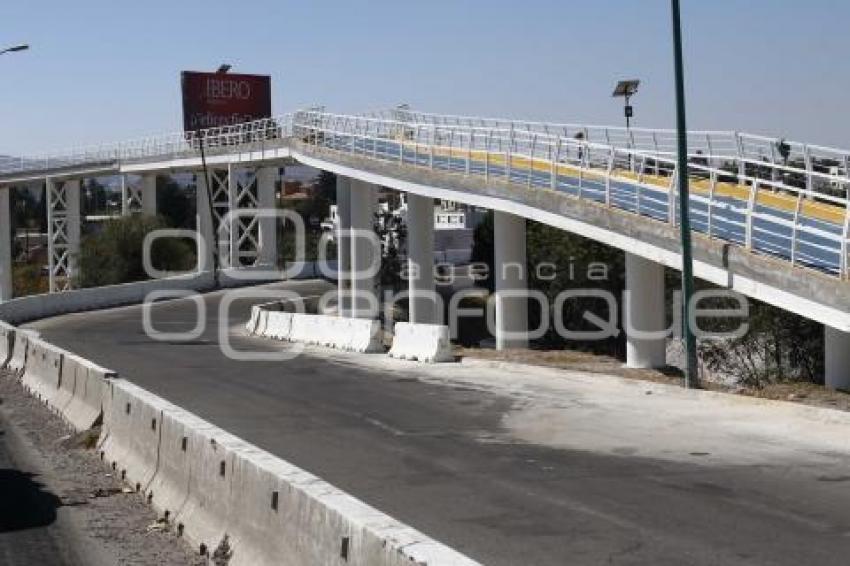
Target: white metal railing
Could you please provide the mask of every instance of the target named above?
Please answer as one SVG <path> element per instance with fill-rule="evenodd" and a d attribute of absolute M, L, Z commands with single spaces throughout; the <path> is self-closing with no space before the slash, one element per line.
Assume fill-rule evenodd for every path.
<path fill-rule="evenodd" d="M 238 147 L 242 148 L 259 145 L 274 145 L 275 141 L 282 143 L 291 135 L 292 114 L 245 123 L 206 129 L 195 132 L 179 132 L 75 149 L 69 152 L 60 152 L 38 156 L 0 159 L 0 176 L 10 176 L 20 174 L 46 172 L 58 169 L 157 159 L 169 159 L 197 155 L 203 138 L 205 149 L 212 155 L 233 150 Z"/>
<path fill-rule="evenodd" d="M 448 171 L 525 184 L 530 188 L 546 187 L 675 224 L 678 216 L 675 188 L 676 155 L 639 147 L 624 147 L 563 134 L 506 123 L 460 124 L 442 121 L 419 121 L 374 115 L 356 116 L 304 111 L 296 116 L 292 135 L 307 144 L 370 159 Z M 847 238 L 850 222 L 847 210 L 846 179 L 837 174 L 796 168 L 782 163 L 724 156 L 723 160 L 696 153 L 690 159 L 688 174 L 696 188 L 691 201 L 694 228 L 712 237 L 732 241 L 752 251 L 782 258 L 798 265 L 847 278 Z"/>
<path fill-rule="evenodd" d="M 669 130 L 630 129 L 438 115 L 399 109 L 358 116 L 328 113 L 318 108 L 273 118 L 190 133 L 179 132 L 40 157 L 0 160 L 0 180 L 24 173 L 48 173 L 53 169 L 105 163 L 114 167 L 127 162 L 159 161 L 198 155 L 202 138 L 209 155 L 281 146 L 295 142 L 370 159 L 527 184 L 528 188 L 546 187 L 666 222 L 677 222 L 675 133 Z M 735 243 L 755 252 L 776 256 L 798 265 L 847 278 L 850 225 L 848 210 L 848 152 L 733 132 L 689 132 L 691 150 L 688 174 L 696 186 L 691 202 L 694 230 Z M 770 193 L 788 206 L 763 202 Z"/>
<path fill-rule="evenodd" d="M 850 151 L 835 148 L 731 131 L 689 131 L 688 136 L 689 152 L 692 157 L 699 156 L 713 161 L 725 159 L 747 160 L 753 163 L 769 162 L 779 166 L 793 164 L 792 168 L 825 173 L 832 171 L 846 183 L 850 183 Z M 427 123 L 444 126 L 470 126 L 508 128 L 582 138 L 596 142 L 661 154 L 675 155 L 676 149 L 676 131 L 668 129 L 628 128 L 579 124 L 565 124 L 429 113 L 402 108 L 374 112 L 374 116 L 416 123 Z"/>

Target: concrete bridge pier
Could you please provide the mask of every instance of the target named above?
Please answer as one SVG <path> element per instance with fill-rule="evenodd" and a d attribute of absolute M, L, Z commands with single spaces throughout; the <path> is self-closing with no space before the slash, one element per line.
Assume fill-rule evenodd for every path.
<path fill-rule="evenodd" d="M 850 334 L 825 325 L 825 387 L 832 389 L 841 389 L 850 390 Z"/>
<path fill-rule="evenodd" d="M 408 228 L 407 243 L 409 290 L 409 322 L 419 324 L 437 324 L 441 316 L 433 299 L 435 291 L 434 268 L 434 199 L 408 193 Z"/>
<path fill-rule="evenodd" d="M 207 186 L 207 181 L 203 172 L 196 173 L 196 226 L 199 242 L 198 271 L 203 272 L 212 271 L 214 264 L 215 250 L 214 231 L 209 196 Z"/>
<path fill-rule="evenodd" d="M 350 290 L 351 246 L 349 235 L 351 227 L 351 179 L 342 175 L 336 175 L 337 221 L 335 236 L 337 247 L 337 287 L 338 291 L 337 302 L 337 309 L 339 316 L 350 317 L 350 298 L 348 294 Z"/>
<path fill-rule="evenodd" d="M 352 178 L 350 194 L 350 260 L 351 316 L 355 318 L 376 318 L 375 306 L 377 302 L 375 294 L 375 266 L 380 264 L 381 250 L 376 238 L 369 238 L 368 234 L 374 234 L 374 217 L 377 201 L 377 186 Z"/>
<path fill-rule="evenodd" d="M 523 293 L 527 288 L 526 237 L 526 222 L 524 218 L 504 212 L 494 211 L 494 258 L 496 345 L 497 351 L 512 348 L 524 348 L 528 346 L 528 299 Z"/>
<path fill-rule="evenodd" d="M 279 175 L 277 167 L 262 167 L 257 172 L 257 196 L 258 208 L 262 211 L 258 218 L 259 230 L 259 246 L 257 258 L 257 264 L 272 269 L 277 268 L 277 224 L 275 196 L 275 180 Z"/>
<path fill-rule="evenodd" d="M 626 252 L 626 285 L 625 318 L 627 338 L 626 365 L 631 368 L 660 368 L 666 366 L 665 292 L 664 269 L 663 265 Z"/>
<path fill-rule="evenodd" d="M 13 298 L 12 267 L 12 247 L 13 245 L 11 227 L 10 194 L 13 188 L 7 187 L 0 190 L 0 302 L 6 301 Z"/>
<path fill-rule="evenodd" d="M 143 216 L 156 216 L 157 212 L 157 196 L 156 192 L 157 184 L 157 176 L 154 174 L 146 174 L 141 177 L 140 188 L 142 205 L 141 212 Z"/>

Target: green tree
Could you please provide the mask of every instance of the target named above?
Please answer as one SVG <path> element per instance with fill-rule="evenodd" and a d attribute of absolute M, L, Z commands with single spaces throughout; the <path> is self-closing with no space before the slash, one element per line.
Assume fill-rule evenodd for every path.
<path fill-rule="evenodd" d="M 150 232 L 169 227 L 165 219 L 135 215 L 107 221 L 99 233 L 88 235 L 82 240 L 79 258 L 80 277 L 78 282 L 81 287 L 89 287 L 124 283 L 148 279 L 144 269 L 142 258 L 144 237 Z M 155 241 L 151 251 L 152 264 L 156 269 L 164 271 L 190 271 L 196 264 L 196 258 L 193 244 L 189 241 L 179 240 L 172 238 L 162 238 Z"/>
<path fill-rule="evenodd" d="M 604 289 L 619 299 L 624 288 L 624 255 L 622 251 L 571 233 L 529 220 L 526 226 L 528 288 L 540 291 L 546 295 L 551 306 L 560 292 L 570 289 Z M 608 318 L 607 305 L 597 298 L 580 298 L 565 302 L 563 312 L 557 314 L 571 330 L 593 331 L 598 329 L 582 317 L 585 312 L 591 312 L 603 318 Z M 494 247 L 493 226 L 494 216 L 491 210 L 475 230 L 472 257 L 472 261 L 487 264 L 489 268 L 485 285 L 492 293 L 494 286 Z M 604 341 L 588 342 L 568 342 L 558 335 L 550 318 L 549 331 L 536 345 L 551 348 L 566 347 L 592 351 L 624 357 L 624 335 Z M 537 301 L 530 301 L 529 306 L 529 323 L 532 328 L 537 326 L 542 317 L 555 316 L 550 312 L 541 312 Z"/>
<path fill-rule="evenodd" d="M 159 176 L 157 180 L 157 208 L 159 213 L 171 227 L 189 229 L 194 228 L 196 211 L 195 200 L 190 193 L 170 178 Z"/>

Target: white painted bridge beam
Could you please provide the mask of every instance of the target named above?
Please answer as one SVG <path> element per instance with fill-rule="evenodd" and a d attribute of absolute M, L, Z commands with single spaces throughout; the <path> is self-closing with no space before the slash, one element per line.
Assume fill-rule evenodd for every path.
<path fill-rule="evenodd" d="M 501 350 L 512 348 L 523 348 L 528 346 L 528 302 L 523 293 L 527 288 L 526 241 L 526 223 L 525 218 L 504 212 L 494 211 L 494 245 L 496 349 Z"/>
<path fill-rule="evenodd" d="M 627 342 L 626 357 L 626 366 L 632 368 L 660 368 L 666 366 L 666 340 L 663 336 L 665 328 L 665 304 L 664 269 L 663 265 L 627 252 L 626 257 L 626 299 L 625 310 Z M 657 337 L 649 334 L 659 333 Z"/>

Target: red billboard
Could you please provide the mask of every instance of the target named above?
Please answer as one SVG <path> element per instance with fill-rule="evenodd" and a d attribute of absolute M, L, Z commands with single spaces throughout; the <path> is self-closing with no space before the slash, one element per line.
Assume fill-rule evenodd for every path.
<path fill-rule="evenodd" d="M 270 76 L 238 74 L 183 71 L 181 76 L 183 104 L 184 130 L 188 131 L 234 124 L 271 117 Z"/>

